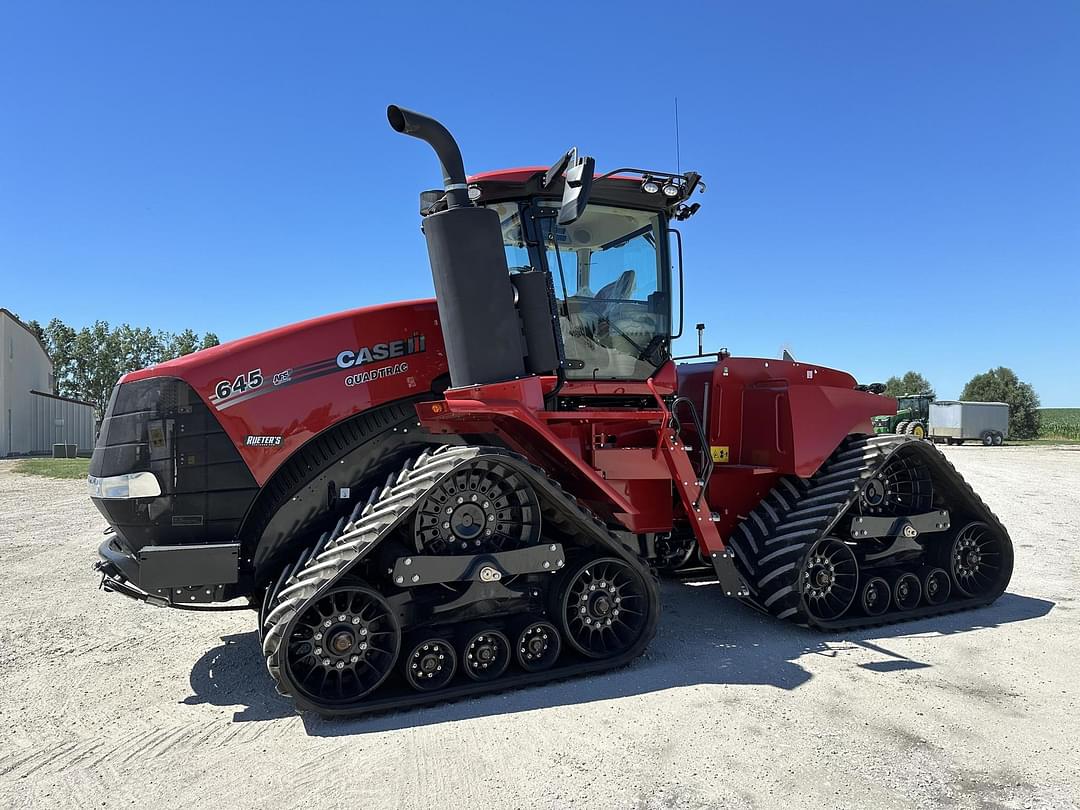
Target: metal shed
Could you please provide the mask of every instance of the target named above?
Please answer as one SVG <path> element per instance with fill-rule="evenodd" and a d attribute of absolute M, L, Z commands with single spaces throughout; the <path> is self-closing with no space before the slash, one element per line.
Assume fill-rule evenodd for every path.
<path fill-rule="evenodd" d="M 30 454 L 52 454 L 54 444 L 75 445 L 79 455 L 90 455 L 95 442 L 94 407 L 89 403 L 39 391 L 30 391 L 32 403 L 31 410 Z"/>

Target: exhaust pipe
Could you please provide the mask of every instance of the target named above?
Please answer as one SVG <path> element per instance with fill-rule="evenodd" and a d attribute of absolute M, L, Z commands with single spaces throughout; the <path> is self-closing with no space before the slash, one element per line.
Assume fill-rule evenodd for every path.
<path fill-rule="evenodd" d="M 447 208 L 424 217 L 422 228 L 425 235 L 452 385 L 457 388 L 508 381 L 525 376 L 522 329 L 515 303 L 504 249 L 500 219 L 496 210 L 471 205 L 461 153 L 453 137 L 441 123 L 421 114 L 392 105 L 387 110 L 388 121 L 394 130 L 427 142 L 438 156 L 443 172 Z"/>
<path fill-rule="evenodd" d="M 431 146 L 439 159 L 449 208 L 467 207 L 471 204 L 468 198 L 466 176 L 460 149 L 455 140 L 446 127 L 436 120 L 422 114 L 390 104 L 387 109 L 387 117 L 391 127 L 397 132 L 423 140 Z"/>

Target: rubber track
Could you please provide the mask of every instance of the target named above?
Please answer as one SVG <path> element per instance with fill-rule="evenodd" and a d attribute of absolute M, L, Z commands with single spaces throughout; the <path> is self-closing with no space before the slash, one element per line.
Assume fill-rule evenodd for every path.
<path fill-rule="evenodd" d="M 339 523 L 329 536 L 324 535 L 314 549 L 301 554 L 287 579 L 283 576 L 267 602 L 269 611 L 264 618 L 262 644 L 268 670 L 280 695 L 292 697 L 300 709 L 312 709 L 324 715 L 356 715 L 411 706 L 437 703 L 465 696 L 498 692 L 521 686 L 557 680 L 619 666 L 639 656 L 654 634 L 659 612 L 659 597 L 656 583 L 647 568 L 612 535 L 604 524 L 544 473 L 521 456 L 499 448 L 442 446 L 432 451 L 426 450 L 389 478 L 384 488 L 374 490 L 366 504 L 357 507 L 349 521 Z M 379 688 L 356 704 L 345 708 L 320 706 L 291 690 L 284 659 L 293 622 L 408 517 L 426 493 L 469 462 L 491 458 L 524 474 L 538 491 L 543 517 L 563 527 L 571 520 L 580 535 L 589 535 L 609 555 L 617 556 L 637 566 L 651 597 L 653 612 L 640 640 L 622 656 L 534 673 L 506 675 L 490 683 L 467 683 L 428 693 L 417 692 L 406 698 L 378 699 Z"/>
<path fill-rule="evenodd" d="M 751 593 L 746 602 L 775 617 L 827 630 L 877 626 L 987 605 L 1001 595 L 997 592 L 983 597 L 950 600 L 940 606 L 923 606 L 910 611 L 886 613 L 876 617 L 854 616 L 827 622 L 815 619 L 805 611 L 798 578 L 809 552 L 820 539 L 828 535 L 857 500 L 865 479 L 872 477 L 897 451 L 916 453 L 929 465 L 936 489 L 943 493 L 949 510 L 960 508 L 997 528 L 1010 543 L 1006 528 L 934 445 L 907 435 L 850 436 L 809 480 L 786 475 L 736 529 L 728 541 L 735 554 L 736 563 Z"/>

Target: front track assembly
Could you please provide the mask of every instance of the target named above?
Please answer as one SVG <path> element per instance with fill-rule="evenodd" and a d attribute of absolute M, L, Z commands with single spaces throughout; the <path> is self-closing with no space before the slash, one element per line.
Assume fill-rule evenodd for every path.
<path fill-rule="evenodd" d="M 1011 577 L 1013 558 L 1011 540 L 1003 525 L 934 446 L 907 436 L 850 436 L 810 480 L 786 475 L 739 526 L 728 542 L 750 594 L 747 601 L 774 616 L 823 629 L 840 629 L 880 624 L 982 606 L 1001 596 Z"/>
<path fill-rule="evenodd" d="M 497 448 L 443 447 L 412 460 L 283 572 L 267 592 L 260 617 L 264 655 L 279 692 L 293 698 L 299 707 L 327 715 L 353 715 L 419 705 L 507 689 L 613 668 L 638 657 L 653 636 L 659 612 L 658 588 L 649 572 L 600 522 L 526 459 Z"/>

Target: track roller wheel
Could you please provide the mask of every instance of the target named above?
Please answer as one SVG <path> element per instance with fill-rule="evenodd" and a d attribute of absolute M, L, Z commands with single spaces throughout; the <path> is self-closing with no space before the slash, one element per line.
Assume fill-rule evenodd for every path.
<path fill-rule="evenodd" d="M 977 597 L 996 593 L 1003 589 L 1003 583 L 1011 572 L 1012 558 L 1011 549 L 996 530 L 984 522 L 972 522 L 963 527 L 957 534 L 951 545 L 949 567 L 953 582 L 959 592 L 968 597 Z"/>
<path fill-rule="evenodd" d="M 941 605 L 947 601 L 951 592 L 951 582 L 949 574 L 943 568 L 933 568 L 926 572 L 922 581 L 923 596 L 926 603 L 933 606 Z"/>
<path fill-rule="evenodd" d="M 833 537 L 826 537 L 818 541 L 807 556 L 800 579 L 802 598 L 806 610 L 813 618 L 825 621 L 837 619 L 849 609 L 857 596 L 858 565 L 853 552 L 848 545 Z"/>
<path fill-rule="evenodd" d="M 884 614 L 887 610 L 891 601 L 891 589 L 887 581 L 881 577 L 873 577 L 864 584 L 861 590 L 861 605 L 867 616 L 878 616 Z"/>
<path fill-rule="evenodd" d="M 523 669 L 529 672 L 536 672 L 550 668 L 558 658 L 561 647 L 561 643 L 557 629 L 551 624 L 547 622 L 534 622 L 525 627 L 518 636 L 516 647 L 516 657 L 519 664 Z"/>
<path fill-rule="evenodd" d="M 904 572 L 898 576 L 893 586 L 893 600 L 899 610 L 910 610 L 917 607 L 922 597 L 922 583 L 916 574 L 909 572 Z"/>
<path fill-rule="evenodd" d="M 472 636 L 465 645 L 462 658 L 465 672 L 472 679 L 478 681 L 489 681 L 498 678 L 506 669 L 510 660 L 510 642 L 504 634 L 494 629 L 485 629 Z"/>
<path fill-rule="evenodd" d="M 639 574 L 624 561 L 610 556 L 593 560 L 579 568 L 565 580 L 559 602 L 559 612 L 563 632 L 572 647 L 585 656 L 598 659 L 611 657 L 626 651 L 636 643 L 648 624 L 648 604 L 647 589 Z"/>
<path fill-rule="evenodd" d="M 376 689 L 391 672 L 397 659 L 401 642 L 400 626 L 393 612 L 380 594 L 368 587 L 345 584 L 331 589 L 298 618 L 288 642 L 285 663 L 298 690 L 315 703 L 329 706 L 351 704 Z"/>
<path fill-rule="evenodd" d="M 406 680 L 413 689 L 424 692 L 437 690 L 443 688 L 452 680 L 457 668 L 457 656 L 451 644 L 443 638 L 430 638 L 417 643 L 404 659 L 404 672 Z"/>

